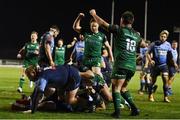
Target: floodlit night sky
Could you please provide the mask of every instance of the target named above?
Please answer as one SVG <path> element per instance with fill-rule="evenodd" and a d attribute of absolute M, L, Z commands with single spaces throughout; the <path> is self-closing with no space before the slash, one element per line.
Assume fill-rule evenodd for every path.
<path fill-rule="evenodd" d="M 96 9 L 98 15 L 105 19 L 109 24 L 111 20 L 111 0 L 1 0 L 0 7 L 0 28 L 1 41 L 0 48 L 0 59 L 15 59 L 19 49 L 28 41 L 30 40 L 30 34 L 33 29 L 39 33 L 39 38 L 44 32 L 48 31 L 51 25 L 56 24 L 60 27 L 61 34 L 57 38 L 63 38 L 66 44 L 70 42 L 74 36 L 77 36 L 77 34 L 72 28 L 73 23 L 79 12 L 84 12 L 86 16 L 82 22 L 82 26 L 88 27 L 90 18 L 89 11 L 92 8 Z M 177 35 L 173 35 L 173 26 L 180 26 L 180 14 L 179 16 L 180 8 L 178 2 L 173 0 L 169 1 L 163 0 L 148 0 L 148 10 L 147 39 L 153 41 L 159 39 L 159 34 L 161 30 L 165 29 L 169 30 L 170 34 L 169 41 L 173 39 L 177 39 Z M 145 0 L 115 0 L 115 18 L 114 23 L 119 24 L 119 21 L 121 13 L 127 10 L 131 10 L 135 16 L 134 29 L 140 32 L 143 37 L 144 31 L 144 10 Z M 107 36 L 109 37 L 109 35 L 106 31 Z M 67 51 L 70 52 L 71 50 Z"/>

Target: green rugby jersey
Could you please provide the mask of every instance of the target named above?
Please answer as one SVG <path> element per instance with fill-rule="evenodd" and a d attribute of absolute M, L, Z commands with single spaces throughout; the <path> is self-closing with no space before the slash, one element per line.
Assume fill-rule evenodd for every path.
<path fill-rule="evenodd" d="M 66 46 L 61 46 L 63 47 L 56 47 L 55 50 L 55 64 L 58 65 L 63 65 L 65 61 L 65 56 Z"/>
<path fill-rule="evenodd" d="M 38 61 L 38 55 L 34 52 L 38 51 L 39 53 L 39 44 L 37 43 L 33 43 L 29 42 L 25 44 L 25 54 L 24 63 L 26 66 L 31 65 L 37 65 Z"/>
<path fill-rule="evenodd" d="M 105 35 L 106 34 L 101 33 L 103 32 L 94 33 L 90 32 L 86 32 L 82 35 L 84 35 L 85 45 L 84 52 L 84 56 L 87 57 L 101 57 L 101 50 L 103 45 L 107 39 Z"/>
<path fill-rule="evenodd" d="M 119 68 L 127 69 L 130 70 L 135 71 L 136 69 L 136 50 L 139 43 L 141 39 L 139 34 L 131 28 L 125 27 L 120 27 L 117 25 L 110 25 L 108 28 L 109 31 L 113 33 L 114 37 L 114 58 L 115 60 L 114 67 Z"/>

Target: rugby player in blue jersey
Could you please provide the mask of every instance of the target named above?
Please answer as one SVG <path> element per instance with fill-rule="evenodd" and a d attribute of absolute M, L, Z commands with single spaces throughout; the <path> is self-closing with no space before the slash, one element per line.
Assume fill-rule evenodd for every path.
<path fill-rule="evenodd" d="M 36 83 L 36 85 L 34 91 L 32 95 L 32 103 L 30 109 L 31 107 L 31 113 L 34 113 L 36 110 L 38 106 L 38 105 L 42 98 L 44 94 L 44 92 L 48 85 L 49 85 L 57 89 L 58 89 L 62 90 L 66 92 L 65 101 L 68 104 L 75 104 L 77 103 L 79 99 L 76 96 L 77 91 L 78 91 L 81 80 L 81 77 L 86 78 L 93 78 L 93 73 L 89 71 L 87 72 L 79 72 L 75 67 L 68 65 L 61 65 L 63 66 L 58 66 L 53 69 L 48 69 L 40 72 L 37 68 L 33 67 L 27 68 L 26 70 L 26 74 L 30 80 L 35 81 Z"/>
<path fill-rule="evenodd" d="M 75 45 L 75 46 L 70 56 L 70 57 L 71 62 L 73 59 L 73 55 L 75 58 L 75 63 L 77 66 L 81 66 L 82 64 L 84 53 L 84 49 L 85 45 L 84 36 L 81 34 L 79 34 L 79 38 Z"/>
<path fill-rule="evenodd" d="M 50 30 L 42 35 L 40 43 L 40 52 L 39 63 L 40 67 L 50 67 L 48 66 L 54 67 L 55 65 L 53 58 L 54 43 L 54 39 L 56 38 L 60 31 L 58 27 L 55 25 L 54 25 L 50 27 Z"/>
<path fill-rule="evenodd" d="M 167 59 L 167 55 L 168 53 L 172 54 L 172 49 L 170 43 L 166 41 L 169 35 L 169 32 L 167 30 L 163 30 L 160 34 L 160 40 L 158 40 L 152 43 L 149 48 L 147 52 L 147 56 L 149 60 L 149 62 L 153 65 L 155 65 L 152 68 L 152 74 L 151 72 L 152 81 L 151 90 L 149 92 L 149 100 L 153 102 L 154 101 L 153 90 L 152 92 L 153 85 L 155 84 L 158 74 L 159 76 L 161 72 L 162 74 L 163 86 L 164 98 L 164 102 L 168 102 L 169 104 L 170 100 L 168 98 L 168 78 L 169 76 L 168 72 Z M 153 55 L 153 57 L 151 60 L 150 53 L 154 54 Z M 176 67 L 177 67 L 177 63 L 176 65 L 173 61 L 173 65 Z"/>
<path fill-rule="evenodd" d="M 146 54 L 147 49 L 148 51 L 148 46 L 150 45 L 150 41 L 146 40 L 146 45 L 143 49 L 143 47 L 140 48 L 140 54 L 137 59 L 141 59 L 142 72 L 140 74 L 140 89 L 138 90 L 138 94 L 142 95 L 143 93 L 143 88 L 145 88 L 145 92 L 146 91 L 150 83 L 150 68 L 151 68 L 147 61 Z"/>
<path fill-rule="evenodd" d="M 175 75 L 177 70 L 172 63 L 168 62 L 169 73 L 168 88 L 168 95 L 172 95 L 172 84 L 174 80 Z M 178 42 L 174 40 L 172 42 L 172 46 L 171 44 L 172 48 L 172 58 L 175 63 L 177 63 L 178 57 L 177 46 L 178 48 Z"/>

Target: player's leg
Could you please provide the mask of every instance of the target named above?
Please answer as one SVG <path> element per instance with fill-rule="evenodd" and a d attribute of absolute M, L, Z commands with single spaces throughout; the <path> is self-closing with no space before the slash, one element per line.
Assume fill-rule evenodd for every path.
<path fill-rule="evenodd" d="M 69 104 L 75 104 L 79 101 L 78 100 L 76 96 L 76 94 L 79 88 L 77 88 L 73 90 L 67 92 L 67 97 L 66 102 Z"/>
<path fill-rule="evenodd" d="M 140 89 L 138 90 L 138 94 L 143 95 L 143 90 L 145 86 L 145 76 L 143 70 L 140 74 Z"/>
<path fill-rule="evenodd" d="M 133 98 L 130 93 L 131 92 L 127 90 L 128 83 L 130 79 L 131 79 L 134 74 L 134 72 L 129 70 L 125 70 L 127 74 L 126 77 L 126 79 L 122 86 L 121 91 L 121 95 L 129 104 L 131 108 L 131 115 L 134 116 L 139 115 L 139 111 L 140 112 L 138 108 L 136 106 L 133 100 Z"/>
<path fill-rule="evenodd" d="M 172 84 L 174 80 L 176 72 L 175 68 L 174 67 L 170 67 L 169 70 L 169 74 L 168 87 L 168 95 L 172 95 Z"/>
<path fill-rule="evenodd" d="M 168 98 L 168 79 L 169 77 L 167 72 L 163 72 L 162 74 L 163 86 L 164 98 L 164 102 L 168 102 L 169 104 L 170 100 Z"/>
<path fill-rule="evenodd" d="M 153 96 L 154 90 L 153 89 L 155 85 L 157 78 L 157 77 L 160 73 L 160 71 L 157 66 L 153 66 L 152 68 L 151 75 L 151 84 L 150 84 L 148 89 L 149 93 L 149 97 L 148 95 L 149 99 L 149 101 L 154 102 L 154 94 Z"/>
<path fill-rule="evenodd" d="M 101 72 L 101 68 L 99 67 L 92 67 L 92 71 L 95 75 L 95 77 L 96 81 L 100 84 L 98 85 L 102 85 L 102 86 L 106 83 Z"/>
<path fill-rule="evenodd" d="M 108 84 L 104 84 L 104 85 L 100 91 L 100 93 L 102 93 L 106 101 L 111 102 L 112 100 L 112 94 L 111 94 L 109 89 L 107 85 Z"/>
<path fill-rule="evenodd" d="M 146 76 L 146 88 L 147 94 L 149 92 L 149 88 L 151 84 L 151 78 L 150 73 L 147 73 Z"/>
<path fill-rule="evenodd" d="M 115 110 L 113 114 L 112 115 L 113 117 L 118 118 L 120 117 L 120 109 L 121 105 L 120 107 L 121 99 L 121 94 L 120 92 L 122 87 L 124 83 L 126 78 L 126 74 L 127 74 L 124 69 L 121 69 L 114 67 L 112 73 L 112 94 L 114 106 L 114 110 Z"/>
<path fill-rule="evenodd" d="M 23 88 L 22 90 L 25 80 L 25 68 L 24 66 L 21 70 L 21 76 L 19 80 L 19 85 L 17 91 L 21 93 L 23 92 Z"/>
<path fill-rule="evenodd" d="M 112 94 L 114 106 L 114 110 L 115 110 L 113 114 L 112 115 L 113 117 L 118 118 L 120 117 L 120 109 L 121 105 L 120 107 L 121 100 L 121 96 L 120 91 L 123 84 L 125 80 L 126 79 L 112 79 Z"/>
<path fill-rule="evenodd" d="M 173 93 L 172 88 L 172 84 L 174 80 L 175 76 L 169 76 L 168 87 L 168 95 L 172 95 Z"/>
<path fill-rule="evenodd" d="M 84 79 L 90 79 L 94 78 L 94 73 L 90 70 L 88 70 L 84 72 L 80 72 L 80 76 Z"/>
<path fill-rule="evenodd" d="M 151 75 L 150 77 L 151 73 L 151 66 L 146 67 L 148 68 L 144 68 L 145 80 L 145 90 L 148 94 L 150 83 L 151 85 Z"/>
<path fill-rule="evenodd" d="M 162 76 L 163 86 L 164 98 L 164 102 L 168 102 L 169 104 L 170 100 L 168 98 L 168 86 L 169 74 L 169 70 L 167 65 L 162 66 L 160 68 L 161 73 L 162 71 Z"/>
<path fill-rule="evenodd" d="M 71 82 L 69 84 L 71 85 L 67 86 L 66 87 L 67 95 L 66 98 L 67 96 L 66 101 L 68 104 L 76 104 L 78 100 L 76 96 L 78 90 L 81 82 L 81 78 L 78 70 L 74 67 L 70 66 L 69 72 L 70 72 L 69 76 L 68 77 L 69 80 L 67 81 Z"/>

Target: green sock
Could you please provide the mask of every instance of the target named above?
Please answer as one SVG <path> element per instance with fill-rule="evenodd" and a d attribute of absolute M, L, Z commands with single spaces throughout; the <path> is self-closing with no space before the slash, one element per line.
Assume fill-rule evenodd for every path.
<path fill-rule="evenodd" d="M 121 104 L 125 104 L 125 101 L 123 97 L 120 97 L 121 101 Z"/>
<path fill-rule="evenodd" d="M 120 106 L 121 100 L 121 96 L 119 92 L 113 92 L 112 94 L 113 98 L 114 108 L 116 113 L 119 113 L 120 111 Z"/>
<path fill-rule="evenodd" d="M 105 80 L 100 76 L 101 75 L 95 74 L 95 76 L 93 80 L 93 81 L 97 81 L 95 82 L 100 83 L 98 84 L 103 86 L 105 84 Z"/>
<path fill-rule="evenodd" d="M 131 96 L 129 91 L 125 91 L 127 92 L 122 92 L 121 94 L 124 99 L 128 102 L 132 109 L 137 109 L 137 108 L 132 98 L 132 96 Z"/>
<path fill-rule="evenodd" d="M 25 81 L 25 79 L 24 78 L 20 78 L 19 83 L 19 87 L 21 87 L 22 88 Z"/>

